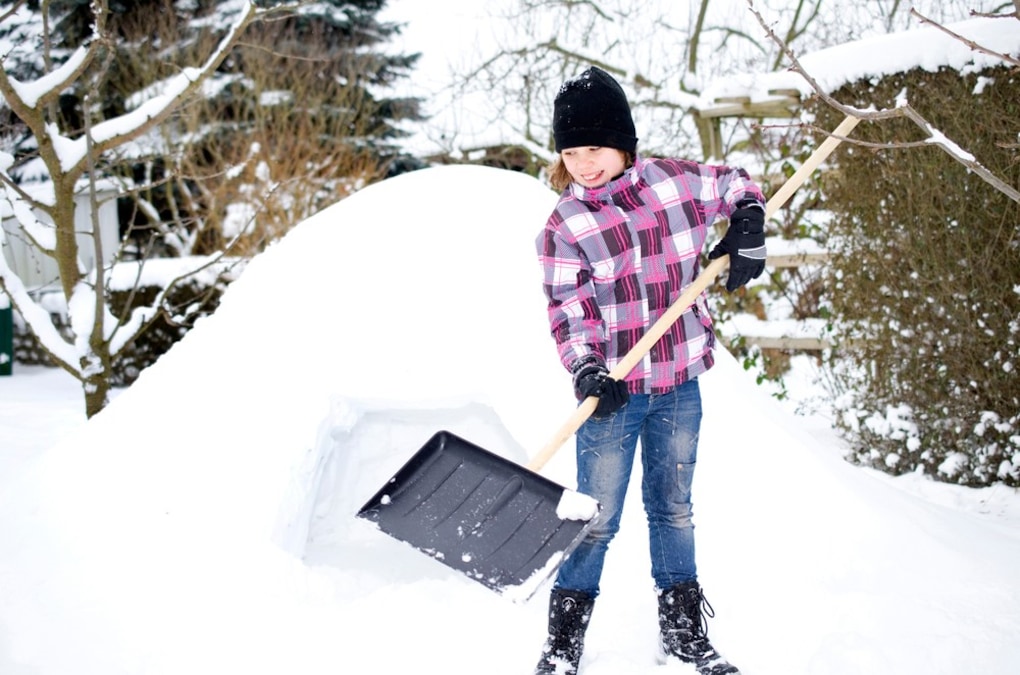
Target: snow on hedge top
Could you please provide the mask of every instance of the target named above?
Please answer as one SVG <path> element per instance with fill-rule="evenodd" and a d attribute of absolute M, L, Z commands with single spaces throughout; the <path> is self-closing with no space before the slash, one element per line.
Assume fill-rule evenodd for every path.
<path fill-rule="evenodd" d="M 827 94 L 849 83 L 864 79 L 877 78 L 918 68 L 931 72 L 947 67 L 966 73 L 1003 63 L 1001 58 L 972 48 L 966 43 L 935 27 L 924 27 L 913 30 L 875 36 L 827 48 L 798 57 L 800 64 Z M 776 90 L 798 90 L 803 96 L 812 93 L 811 85 L 797 72 L 788 70 L 762 74 L 747 73 L 717 81 L 704 90 L 697 108 L 710 108 L 717 99 L 745 96 L 756 102 L 774 98 Z M 997 18 L 977 18 L 946 25 L 947 29 L 987 50 L 1001 54 L 1020 55 L 1020 22 L 1010 17 Z"/>

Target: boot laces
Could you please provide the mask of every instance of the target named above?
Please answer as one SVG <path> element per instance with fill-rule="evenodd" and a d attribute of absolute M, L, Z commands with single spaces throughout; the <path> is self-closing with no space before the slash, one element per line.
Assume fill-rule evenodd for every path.
<path fill-rule="evenodd" d="M 693 632 L 696 636 L 707 640 L 708 634 L 708 620 L 715 617 L 714 609 L 705 596 L 703 591 L 699 586 L 691 590 L 686 610 L 686 613 L 691 620 Z"/>

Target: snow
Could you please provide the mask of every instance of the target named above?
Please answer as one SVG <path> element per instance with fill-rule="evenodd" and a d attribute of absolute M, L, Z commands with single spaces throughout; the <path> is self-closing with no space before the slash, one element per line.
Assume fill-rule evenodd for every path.
<path fill-rule="evenodd" d="M 529 602 L 504 597 L 380 532 L 352 514 L 437 430 L 446 429 L 522 464 L 574 410 L 570 386 L 548 334 L 533 241 L 556 197 L 532 177 L 490 168 L 454 166 L 409 173 L 372 186 L 308 219 L 249 265 L 223 297 L 222 305 L 93 419 L 84 423 L 80 390 L 62 371 L 18 366 L 0 388 L 0 671 L 6 675 L 79 675 L 245 673 L 528 673 L 536 661 L 545 629 L 544 587 Z M 1020 498 L 1010 489 L 967 490 L 914 476 L 896 479 L 844 463 L 841 444 L 822 417 L 798 417 L 759 388 L 726 352 L 717 351 L 718 365 L 702 378 L 705 413 L 695 497 L 700 577 L 718 617 L 709 623 L 712 641 L 748 675 L 1013 673 L 1020 660 Z M 656 620 L 643 517 L 634 484 L 621 532 L 610 553 L 582 664 L 582 675 L 690 673 L 680 665 L 659 666 L 655 661 Z M 569 488 L 574 485 L 571 442 L 541 472 Z"/>
<path fill-rule="evenodd" d="M 565 520 L 581 520 L 585 521 L 590 520 L 596 515 L 598 502 L 590 497 L 571 489 L 566 489 L 563 493 L 557 507 L 556 512 L 558 517 Z"/>
<path fill-rule="evenodd" d="M 811 73 L 819 73 L 818 82 L 828 92 L 834 91 L 845 84 L 861 79 L 874 78 L 919 68 L 932 72 L 948 67 L 964 73 L 1006 64 L 1001 57 L 972 49 L 965 43 L 934 27 L 924 26 L 909 31 L 872 37 L 824 49 L 806 56 L 800 63 Z M 1010 19 L 982 17 L 949 24 L 945 27 L 954 33 L 998 54 L 1017 54 L 1020 50 L 1020 34 L 1015 21 Z"/>
<path fill-rule="evenodd" d="M 445 166 L 375 184 L 309 219 L 248 265 L 219 308 L 98 416 L 84 423 L 81 389 L 62 371 L 19 366 L 0 383 L 0 670 L 15 675 L 433 672 L 527 673 L 534 665 L 546 626 L 542 592 L 532 600 L 501 596 L 379 532 L 352 514 L 434 431 L 444 428 L 523 464 L 572 411 L 571 389 L 548 333 L 532 241 L 556 197 L 531 177 L 492 169 Z M 766 395 L 725 351 L 702 380 L 705 414 L 695 498 L 701 578 L 718 617 L 710 623 L 711 639 L 748 675 L 1013 673 L 1020 657 L 1020 588 L 1020 497 L 1008 487 L 967 490 L 914 475 L 897 478 L 848 465 L 821 411 L 805 418 Z M 583 675 L 690 673 L 688 668 L 655 664 L 656 623 L 642 512 L 633 495 L 611 550 L 582 665 Z M 913 67 L 975 69 L 991 59 L 925 27 L 893 38 L 880 36 L 803 56 L 804 67 L 826 87 Z M 449 83 L 449 69 L 498 30 L 476 3 L 458 3 L 444 12 L 400 0 L 391 12 L 411 24 L 398 50 L 427 52 L 415 85 L 432 94 Z M 509 132 L 482 108 L 448 106 L 437 96 L 439 115 L 421 130 L 423 138 L 478 127 L 481 135 Z M 722 78 L 702 96 L 768 96 L 771 89 L 806 88 L 802 77 L 787 72 Z M 1012 22 L 976 19 L 950 28 L 1001 52 L 1020 52 L 1020 35 Z M 167 99 L 164 91 L 130 115 L 92 129 L 109 139 L 158 114 Z M 571 444 L 542 469 L 551 479 L 573 486 Z M 82 142 L 53 136 L 64 167 L 78 161 Z M 27 99 L 44 94 L 67 68 L 40 81 L 15 85 Z M 591 508 L 580 501 L 563 505 L 565 515 Z"/>
<path fill-rule="evenodd" d="M 832 93 L 847 84 L 860 80 L 874 79 L 919 68 L 931 72 L 944 68 L 951 68 L 966 74 L 1006 63 L 999 56 L 971 49 L 968 45 L 935 27 L 924 26 L 905 31 L 873 36 L 797 56 L 802 67 L 826 93 Z M 766 73 L 747 73 L 719 79 L 704 90 L 698 108 L 710 108 L 717 98 L 748 96 L 754 102 L 772 100 L 775 91 L 796 90 L 806 97 L 812 93 L 811 85 L 798 73 L 785 70 Z M 1014 20 L 983 17 L 947 24 L 945 28 L 997 54 L 1020 54 L 1020 33 Z"/>
<path fill-rule="evenodd" d="M 79 46 L 59 67 L 36 80 L 28 83 L 23 83 L 13 78 L 9 79 L 11 87 L 28 107 L 35 107 L 40 99 L 47 97 L 52 97 L 55 90 L 63 88 L 76 70 L 82 68 L 88 54 L 88 48 Z"/>

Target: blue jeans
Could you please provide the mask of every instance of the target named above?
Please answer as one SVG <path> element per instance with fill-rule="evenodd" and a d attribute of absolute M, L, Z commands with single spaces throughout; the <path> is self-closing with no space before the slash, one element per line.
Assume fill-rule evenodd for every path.
<path fill-rule="evenodd" d="M 599 519 L 582 543 L 561 566 L 554 587 L 585 592 L 594 597 L 599 594 L 599 583 L 608 546 L 619 529 L 623 506 L 639 438 L 641 442 L 642 480 L 642 497 L 648 522 L 652 575 L 657 588 L 662 589 L 697 578 L 691 495 L 702 411 L 699 383 L 695 378 L 665 394 L 631 395 L 627 404 L 611 415 L 601 418 L 589 418 L 576 433 L 578 491 L 596 498 L 601 506 Z"/>

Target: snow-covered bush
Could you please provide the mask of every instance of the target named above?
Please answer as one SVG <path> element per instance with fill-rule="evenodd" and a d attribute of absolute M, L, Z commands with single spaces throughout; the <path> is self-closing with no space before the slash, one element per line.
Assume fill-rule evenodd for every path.
<path fill-rule="evenodd" d="M 845 328 L 844 343 L 833 369 L 842 392 L 840 425 L 852 435 L 852 460 L 896 474 L 919 470 L 940 480 L 971 485 L 1020 484 L 1020 228 L 1020 205 L 971 173 L 946 153 L 930 145 L 879 150 L 850 144 L 840 153 L 839 180 L 828 189 L 828 206 L 835 214 L 829 248 L 835 252 L 828 279 L 835 317 Z M 905 98 L 937 128 L 1011 185 L 1020 184 L 1020 157 L 1016 151 L 1020 122 L 1020 76 L 1014 68 L 1002 67 L 973 72 L 915 70 L 873 81 L 859 81 L 834 93 L 838 100 L 857 107 L 891 107 Z M 903 119 L 860 125 L 854 136 L 864 141 L 902 144 L 919 139 L 918 129 Z M 838 113 L 819 108 L 815 111 L 822 127 L 838 122 Z"/>

